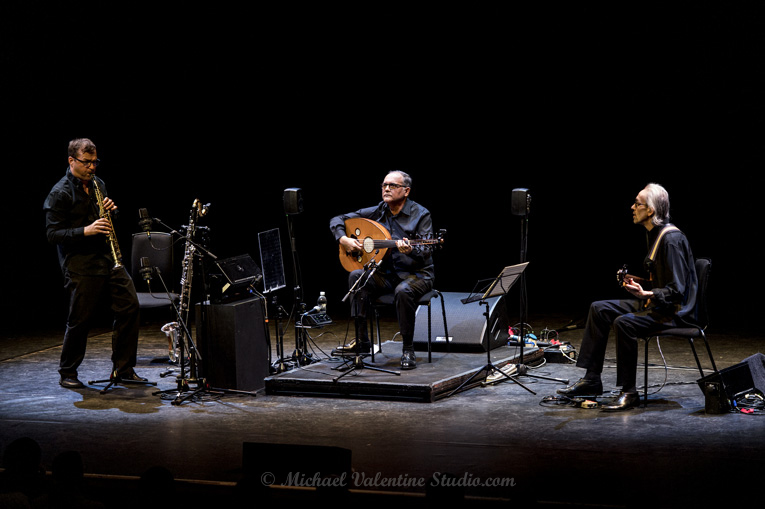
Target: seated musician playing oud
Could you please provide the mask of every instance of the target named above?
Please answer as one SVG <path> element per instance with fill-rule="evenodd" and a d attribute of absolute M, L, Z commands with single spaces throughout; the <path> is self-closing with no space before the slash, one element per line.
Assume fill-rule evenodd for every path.
<path fill-rule="evenodd" d="M 367 282 L 356 287 L 356 283 L 365 273 L 364 269 L 354 269 L 349 276 L 349 288 L 355 289 L 351 304 L 351 316 L 354 320 L 356 337 L 348 344 L 337 349 L 342 353 L 369 353 L 372 347 L 367 330 L 367 313 L 370 300 L 387 293 L 394 293 L 394 303 L 403 343 L 401 362 L 401 370 L 417 368 L 413 342 L 417 300 L 433 288 L 434 269 L 431 244 L 412 245 L 408 240 L 419 238 L 432 238 L 432 223 L 430 211 L 409 198 L 412 180 L 408 174 L 401 171 L 390 171 L 382 183 L 382 201 L 377 205 L 334 217 L 330 221 L 330 229 L 335 238 L 348 252 L 361 251 L 362 247 L 360 240 L 346 234 L 345 220 L 356 218 L 363 218 L 378 222 L 385 227 L 396 242 L 396 248 L 388 250 L 382 260 L 374 259 L 379 265 Z"/>

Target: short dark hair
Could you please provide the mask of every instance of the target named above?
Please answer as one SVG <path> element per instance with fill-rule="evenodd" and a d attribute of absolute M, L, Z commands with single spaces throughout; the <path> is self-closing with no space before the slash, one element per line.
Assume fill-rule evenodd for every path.
<path fill-rule="evenodd" d="M 68 152 L 68 156 L 72 157 L 76 157 L 81 153 L 87 153 L 91 154 L 96 152 L 96 146 L 90 139 L 86 138 L 77 138 L 69 141 Z"/>

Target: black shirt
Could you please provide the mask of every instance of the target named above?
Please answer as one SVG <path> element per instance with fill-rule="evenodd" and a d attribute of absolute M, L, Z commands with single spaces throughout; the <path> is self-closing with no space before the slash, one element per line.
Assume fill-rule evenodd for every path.
<path fill-rule="evenodd" d="M 114 265 L 107 240 L 107 236 L 102 234 L 86 237 L 84 233 L 85 228 L 99 218 L 99 208 L 93 197 L 94 193 L 87 194 L 80 180 L 67 169 L 66 174 L 54 185 L 44 203 L 44 209 L 46 216 L 46 233 L 48 242 L 57 246 L 59 261 L 62 270 L 84 275 L 108 275 Z M 94 176 L 103 195 L 107 196 L 104 182 Z"/>
<path fill-rule="evenodd" d="M 695 309 L 698 284 L 694 258 L 686 236 L 679 229 L 666 232 L 661 240 L 654 260 L 650 261 L 650 255 L 646 257 L 644 264 L 646 270 L 651 274 L 653 286 L 652 290 L 655 295 L 650 299 L 657 311 L 670 315 L 674 314 L 680 317 L 690 316 Z M 653 246 L 656 239 L 661 231 L 670 225 L 662 227 L 655 227 L 647 233 L 649 253 Z"/>

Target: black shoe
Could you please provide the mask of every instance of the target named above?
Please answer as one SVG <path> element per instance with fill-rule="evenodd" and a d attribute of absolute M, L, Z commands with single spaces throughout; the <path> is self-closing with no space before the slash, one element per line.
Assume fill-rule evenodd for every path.
<path fill-rule="evenodd" d="M 134 370 L 131 370 L 125 373 L 120 374 L 115 371 L 112 372 L 110 379 L 113 381 L 118 382 L 122 381 L 127 382 L 147 382 L 148 380 L 136 374 Z"/>
<path fill-rule="evenodd" d="M 628 410 L 639 406 L 640 400 L 640 395 L 636 392 L 620 392 L 620 393 L 616 400 L 611 404 L 601 406 L 602 411 L 610 412 Z"/>
<path fill-rule="evenodd" d="M 597 396 L 603 394 L 602 380 L 595 381 L 589 380 L 582 378 L 574 384 L 563 389 L 558 389 L 556 393 L 570 397 L 587 396 Z"/>
<path fill-rule="evenodd" d="M 62 376 L 59 383 L 62 387 L 70 389 L 81 388 L 85 385 L 75 376 Z"/>
<path fill-rule="evenodd" d="M 365 340 L 352 339 L 348 344 L 337 347 L 332 351 L 332 355 L 344 355 L 365 354 L 370 353 L 372 348 L 371 341 Z"/>
<path fill-rule="evenodd" d="M 410 370 L 416 368 L 416 355 L 414 351 L 410 350 L 404 350 L 401 359 L 401 370 Z"/>

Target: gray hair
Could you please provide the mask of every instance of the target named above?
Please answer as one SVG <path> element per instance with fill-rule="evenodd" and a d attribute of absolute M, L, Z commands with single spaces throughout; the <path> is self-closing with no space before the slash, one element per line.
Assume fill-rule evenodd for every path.
<path fill-rule="evenodd" d="M 405 187 L 411 187 L 412 183 L 412 179 L 410 175 L 405 172 L 398 170 L 392 170 L 388 172 L 388 175 L 395 173 L 400 174 L 403 180 L 403 183 Z"/>
<path fill-rule="evenodd" d="M 670 218 L 670 206 L 669 195 L 665 188 L 658 184 L 654 183 L 650 183 L 645 187 L 646 195 L 646 205 L 653 210 L 654 214 L 651 220 L 655 226 L 660 226 L 669 222 Z"/>

